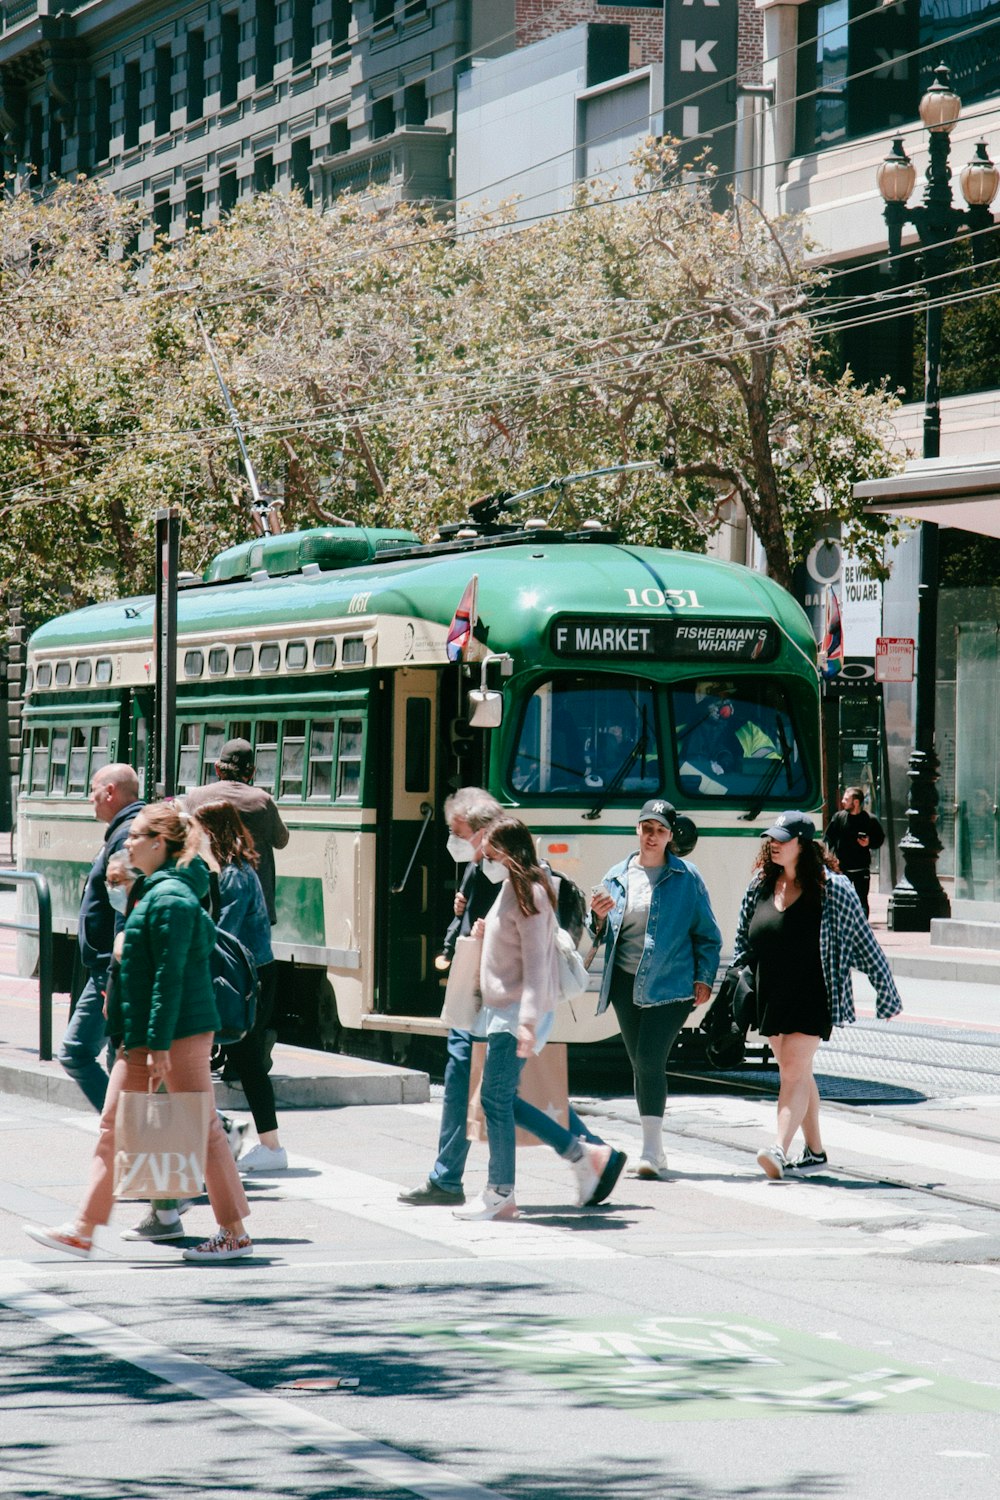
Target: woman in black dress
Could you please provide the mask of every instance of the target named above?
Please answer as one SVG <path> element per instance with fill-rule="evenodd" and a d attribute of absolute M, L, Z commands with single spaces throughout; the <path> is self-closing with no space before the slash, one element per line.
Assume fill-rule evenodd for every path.
<path fill-rule="evenodd" d="M 788 1168 L 799 1170 L 826 1166 L 819 1121 L 819 1096 L 812 1065 L 820 1042 L 830 1037 L 832 1027 L 855 1021 L 850 976 L 852 966 L 866 971 L 876 990 L 878 1016 L 887 1020 L 903 1008 L 887 963 L 869 927 L 852 884 L 837 872 L 836 861 L 817 843 L 815 825 L 807 813 L 783 812 L 765 835 L 763 847 L 741 907 L 735 946 L 734 962 L 755 964 L 759 1032 L 766 1037 L 780 1069 L 776 1144 L 760 1150 L 757 1160 L 769 1178 L 780 1179 Z M 790 1143 L 801 1127 L 806 1148 L 797 1161 L 789 1161 Z"/>

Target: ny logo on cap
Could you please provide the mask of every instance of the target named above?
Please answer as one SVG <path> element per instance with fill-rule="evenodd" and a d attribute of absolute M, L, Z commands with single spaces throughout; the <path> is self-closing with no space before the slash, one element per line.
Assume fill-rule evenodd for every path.
<path fill-rule="evenodd" d="M 661 814 L 665 812 L 666 808 L 666 804 L 660 800 L 652 804 L 652 810 L 654 813 Z"/>

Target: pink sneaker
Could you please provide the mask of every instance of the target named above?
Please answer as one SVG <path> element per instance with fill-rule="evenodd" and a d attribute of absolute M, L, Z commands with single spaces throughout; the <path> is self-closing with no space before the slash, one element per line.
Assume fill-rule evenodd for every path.
<path fill-rule="evenodd" d="M 213 1263 L 249 1257 L 253 1254 L 252 1240 L 246 1234 L 238 1238 L 230 1232 L 221 1228 L 214 1235 L 197 1246 L 184 1249 L 181 1257 L 187 1261 Z"/>
<path fill-rule="evenodd" d="M 37 1242 L 48 1248 L 82 1258 L 89 1258 L 93 1247 L 91 1238 L 83 1236 L 78 1233 L 74 1224 L 67 1224 L 56 1228 L 30 1225 L 23 1226 L 26 1233 Z"/>

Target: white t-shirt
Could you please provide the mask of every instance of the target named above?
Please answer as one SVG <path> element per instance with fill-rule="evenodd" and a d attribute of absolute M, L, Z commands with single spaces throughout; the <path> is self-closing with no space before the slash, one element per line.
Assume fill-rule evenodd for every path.
<path fill-rule="evenodd" d="M 634 859 L 628 866 L 626 905 L 615 948 L 615 966 L 630 974 L 636 973 L 642 958 L 651 900 L 652 892 L 667 870 L 667 865 L 647 868 Z"/>

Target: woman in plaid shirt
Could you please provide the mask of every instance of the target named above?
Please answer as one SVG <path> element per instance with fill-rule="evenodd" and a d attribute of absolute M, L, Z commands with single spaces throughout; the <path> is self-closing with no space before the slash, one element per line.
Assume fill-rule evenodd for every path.
<path fill-rule="evenodd" d="M 740 910 L 733 963 L 752 963 L 756 971 L 759 1032 L 766 1037 L 778 1063 L 780 1077 L 776 1144 L 759 1151 L 757 1159 L 767 1176 L 779 1180 L 788 1169 L 801 1170 L 826 1166 L 819 1124 L 819 1096 L 812 1065 L 820 1042 L 830 1037 L 832 1027 L 855 1022 L 850 969 L 865 971 L 876 990 L 878 1018 L 890 1019 L 903 1009 L 887 960 L 872 933 L 853 885 L 837 871 L 836 861 L 817 844 L 814 821 L 800 810 L 782 813 L 768 832 Z M 801 1127 L 806 1147 L 796 1162 L 789 1159 L 791 1142 Z"/>

